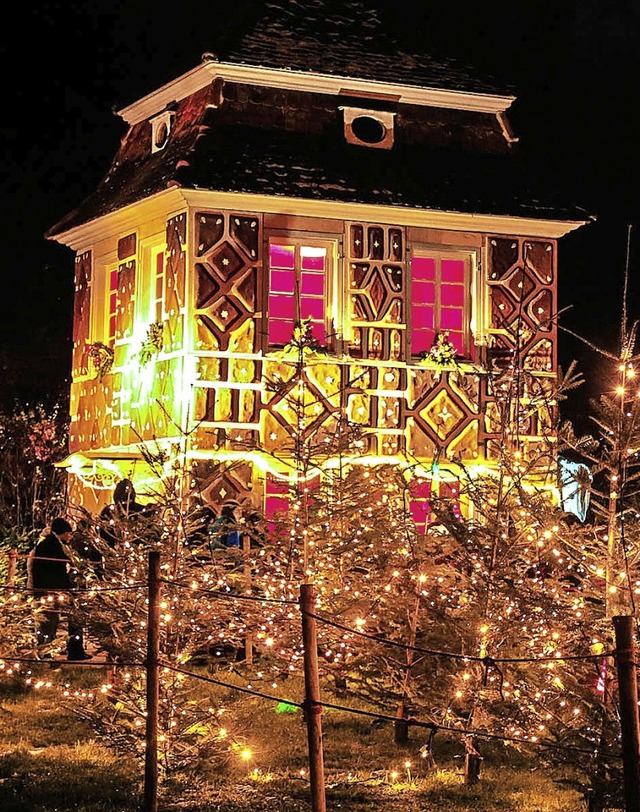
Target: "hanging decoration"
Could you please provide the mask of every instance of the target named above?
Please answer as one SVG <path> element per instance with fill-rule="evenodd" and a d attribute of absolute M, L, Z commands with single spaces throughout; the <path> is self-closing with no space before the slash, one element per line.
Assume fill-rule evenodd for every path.
<path fill-rule="evenodd" d="M 434 365 L 439 369 L 446 369 L 459 368 L 457 357 L 457 351 L 455 346 L 449 339 L 449 333 L 445 331 L 437 334 L 431 348 L 421 354 L 421 360 Z"/>
<path fill-rule="evenodd" d="M 146 364 L 156 355 L 162 350 L 163 344 L 163 322 L 156 322 L 149 325 L 146 338 L 141 347 L 139 354 L 140 364 Z"/>
<path fill-rule="evenodd" d="M 92 365 L 96 373 L 95 377 L 100 381 L 109 373 L 113 365 L 114 359 L 114 352 L 110 347 L 101 342 L 93 342 L 87 346 L 87 352 Z"/>
<path fill-rule="evenodd" d="M 327 355 L 327 349 L 321 345 L 317 339 L 313 334 L 313 326 L 311 318 L 307 318 L 296 323 L 293 330 L 292 339 L 282 349 L 281 354 L 283 358 L 293 357 L 297 358 L 301 355 L 305 357 L 316 355 Z"/>

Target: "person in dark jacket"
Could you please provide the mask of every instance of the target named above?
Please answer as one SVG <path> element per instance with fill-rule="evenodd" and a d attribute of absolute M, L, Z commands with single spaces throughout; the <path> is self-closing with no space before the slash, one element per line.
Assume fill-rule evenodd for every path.
<path fill-rule="evenodd" d="M 67 660 L 74 661 L 92 659 L 84 649 L 82 626 L 74 616 L 70 596 L 64 596 L 74 587 L 69 570 L 70 559 L 62 544 L 70 544 L 73 536 L 73 528 L 65 518 L 57 517 L 51 524 L 51 532 L 41 539 L 36 546 L 32 566 L 32 581 L 34 594 L 44 603 L 43 619 L 38 623 L 37 638 L 39 646 L 51 643 L 56 637 L 60 621 L 60 613 L 66 610 L 68 632 L 67 653 Z"/>

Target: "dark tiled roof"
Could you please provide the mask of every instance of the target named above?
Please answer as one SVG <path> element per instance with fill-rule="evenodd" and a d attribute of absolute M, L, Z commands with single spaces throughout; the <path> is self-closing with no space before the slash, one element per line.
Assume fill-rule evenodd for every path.
<path fill-rule="evenodd" d="M 450 58 L 408 51 L 391 23 L 398 12 L 392 3 L 354 0 L 268 0 L 262 3 L 250 30 L 218 55 L 222 60 L 250 65 L 306 71 L 397 83 L 411 86 L 501 95 L 514 95 L 512 87 Z"/>
<path fill-rule="evenodd" d="M 257 194 L 305 199 L 394 206 L 430 210 L 562 220 L 585 220 L 589 217 L 584 210 L 556 199 L 546 191 L 536 190 L 536 176 L 529 176 L 511 156 L 482 156 L 437 149 L 429 150 L 417 145 L 396 145 L 393 150 L 381 150 L 349 145 L 323 134 L 265 130 L 243 126 L 224 125 L 215 128 L 183 162 L 175 153 L 163 151 L 144 162 L 123 165 L 98 192 L 51 231 L 56 233 L 139 200 L 174 183 L 180 186 L 213 191 Z"/>
<path fill-rule="evenodd" d="M 228 87 L 229 99 L 218 109 L 210 109 L 215 91 L 208 85 L 178 103 L 168 145 L 151 155 L 151 125 L 144 121 L 134 125 L 122 143 L 109 172 L 95 193 L 48 231 L 49 238 L 150 196 L 174 185 L 216 192 L 239 192 L 304 199 L 385 205 L 420 209 L 575 221 L 589 219 L 584 210 L 557 199 L 549 187 L 539 192 L 540 172 L 527 173 L 515 152 L 506 146 L 494 115 L 400 105 L 396 142 L 390 151 L 346 144 L 338 111 L 340 97 L 235 85 Z M 450 69 L 432 64 L 426 56 L 416 63 L 394 54 L 377 16 L 355 0 L 309 0 L 303 4 L 291 0 L 266 3 L 268 13 L 231 56 L 284 66 L 297 66 L 407 82 L 422 85 L 439 74 L 439 86 L 452 89 L 458 81 Z M 318 15 L 330 7 L 339 12 L 338 20 L 323 28 Z M 474 85 L 472 76 L 464 89 L 490 90 L 485 84 Z M 374 51 L 383 55 L 368 59 Z"/>
<path fill-rule="evenodd" d="M 587 218 L 585 211 L 575 206 L 564 205 L 547 194 L 543 196 L 533 188 L 534 178 L 528 178 L 509 156 L 480 156 L 444 150 L 427 150 L 417 145 L 396 145 L 393 150 L 374 149 L 352 145 L 326 136 L 283 131 L 265 132 L 254 128 L 227 126 L 218 128 L 208 149 L 194 153 L 190 166 L 181 168 L 178 178 L 184 186 L 230 192 L 283 196 L 305 199 L 383 205 L 445 211 L 571 220 Z"/>

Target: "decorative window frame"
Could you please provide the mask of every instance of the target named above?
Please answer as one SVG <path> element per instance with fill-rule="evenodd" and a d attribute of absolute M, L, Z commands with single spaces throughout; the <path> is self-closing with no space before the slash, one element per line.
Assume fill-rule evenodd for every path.
<path fill-rule="evenodd" d="M 89 343 L 100 343 L 113 348 L 115 341 L 115 323 L 118 301 L 117 285 L 114 291 L 111 286 L 112 279 L 117 278 L 119 263 L 116 259 L 109 261 L 102 261 L 97 257 L 94 267 L 95 271 L 92 277 L 91 286 L 91 300 Z M 110 330 L 113 325 L 113 332 Z"/>
<path fill-rule="evenodd" d="M 342 234 L 281 230 L 271 229 L 265 232 L 263 257 L 265 266 L 263 299 L 265 303 L 263 332 L 266 352 L 278 352 L 285 345 L 269 343 L 269 327 L 271 296 L 271 261 L 270 248 L 271 244 L 318 247 L 326 248 L 327 266 L 324 273 L 325 284 L 324 297 L 324 320 L 325 338 L 321 342 L 330 353 L 340 351 L 343 330 L 344 308 L 344 294 L 339 282 L 340 278 L 339 267 L 342 256 Z M 307 314 L 300 312 L 301 320 L 305 320 Z"/>
<path fill-rule="evenodd" d="M 465 275 L 464 327 L 465 351 L 460 357 L 462 362 L 475 360 L 475 349 L 484 342 L 487 320 L 487 290 L 482 279 L 481 249 L 461 246 L 426 243 L 413 243 L 409 248 L 408 264 L 409 274 L 409 283 L 407 287 L 407 317 L 408 359 L 414 360 L 419 358 L 423 350 L 415 351 L 412 345 L 412 328 L 414 299 L 413 288 L 414 284 L 413 261 L 415 257 L 434 257 L 438 260 L 446 259 L 463 260 L 466 266 Z M 436 323 L 435 334 L 447 331 Z M 439 288 L 436 292 L 436 306 L 440 308 Z"/>

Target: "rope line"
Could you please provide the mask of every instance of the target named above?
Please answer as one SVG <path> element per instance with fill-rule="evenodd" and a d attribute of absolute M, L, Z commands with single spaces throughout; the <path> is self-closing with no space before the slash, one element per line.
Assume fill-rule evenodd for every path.
<path fill-rule="evenodd" d="M 385 721 L 396 722 L 401 721 L 409 725 L 435 731 L 443 731 L 463 736 L 477 737 L 501 741 L 517 742 L 521 744 L 580 753 L 593 756 L 596 751 L 569 745 L 564 745 L 548 740 L 533 741 L 519 737 L 492 733 L 487 731 L 456 728 L 414 718 L 402 719 L 388 714 L 351 708 L 344 706 L 317 700 L 314 705 L 320 707 L 369 717 Z M 285 703 L 307 711 L 308 705 L 307 701 L 297 702 L 288 699 L 274 696 L 194 673 L 168 664 L 160 661 L 159 666 L 205 682 L 235 690 L 260 698 L 279 703 Z M 618 754 L 601 752 L 600 757 L 618 760 L 623 757 Z"/>
<path fill-rule="evenodd" d="M 497 663 L 515 663 L 558 662 L 565 660 L 597 660 L 609 656 L 615 656 L 615 651 L 600 654 L 566 655 L 554 657 L 504 658 L 474 655 L 468 655 L 425 648 L 402 643 L 357 630 L 316 614 L 301 611 L 302 614 L 325 624 L 374 641 L 383 644 L 393 646 L 418 653 L 447 657 L 454 659 L 479 662 L 489 667 L 495 667 Z"/>
<path fill-rule="evenodd" d="M 0 586 L 0 591 L 5 592 L 25 592 L 31 595 L 35 593 L 60 594 L 76 594 L 95 593 L 138 590 L 147 588 L 146 582 L 140 582 L 131 585 L 115 586 L 108 587 L 104 586 L 88 587 L 77 587 L 69 589 L 51 589 L 27 587 Z"/>
<path fill-rule="evenodd" d="M 411 726 L 429 730 L 433 732 L 442 731 L 466 737 L 475 737 L 530 746 L 548 748 L 594 756 L 597 751 L 570 745 L 564 745 L 548 740 L 541 739 L 536 741 L 515 736 L 510 736 L 477 729 L 472 730 L 447 726 L 431 721 L 426 721 L 412 717 L 402 719 L 393 715 L 372 711 L 368 711 L 322 701 L 315 701 L 314 708 L 324 708 L 395 723 L 399 721 Z M 306 712 L 310 711 L 309 703 L 305 700 L 301 702 L 275 696 L 195 673 L 160 660 L 157 667 L 195 679 L 276 703 L 285 703 L 293 707 L 297 707 Z M 92 663 L 88 661 L 46 660 L 42 659 L 0 655 L 0 662 L 15 662 L 45 665 L 57 664 L 71 666 L 134 667 L 147 668 L 147 662 L 118 662 Z M 621 754 L 600 752 L 600 757 L 615 760 L 623 759 Z"/>
<path fill-rule="evenodd" d="M 122 667 L 146 667 L 145 662 L 133 662 L 115 661 L 95 662 L 80 660 L 72 660 L 49 658 L 45 658 L 13 656 L 8 656 L 0 654 L 0 663 L 7 662 L 15 662 L 37 664 L 43 665 L 64 664 L 72 667 L 79 666 L 83 666 Z"/>
<path fill-rule="evenodd" d="M 268 598 L 259 596 L 238 594 L 215 590 L 202 587 L 197 587 L 178 581 L 160 578 L 159 582 L 164 584 L 171 585 L 186 589 L 192 592 L 197 592 L 201 594 L 207 594 L 227 599 L 232 599 L 252 601 L 263 603 L 276 603 L 286 605 L 299 605 L 298 599 L 284 599 Z"/>
<path fill-rule="evenodd" d="M 167 669 L 202 681 L 240 691 L 240 692 L 279 703 L 286 703 L 303 709 L 303 704 L 289 699 L 284 699 L 245 688 L 191 672 L 169 664 L 163 661 L 159 661 L 159 667 Z"/>

